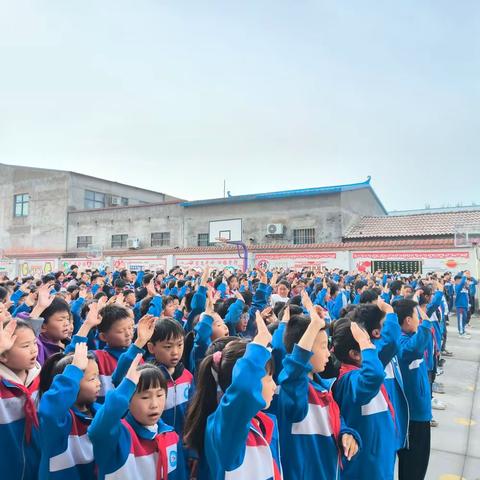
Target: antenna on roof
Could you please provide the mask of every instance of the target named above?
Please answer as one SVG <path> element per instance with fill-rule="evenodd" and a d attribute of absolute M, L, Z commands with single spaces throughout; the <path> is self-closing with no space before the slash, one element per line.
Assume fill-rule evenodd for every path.
<path fill-rule="evenodd" d="M 226 181 L 224 178 L 223 187 L 223 198 L 226 198 Z"/>

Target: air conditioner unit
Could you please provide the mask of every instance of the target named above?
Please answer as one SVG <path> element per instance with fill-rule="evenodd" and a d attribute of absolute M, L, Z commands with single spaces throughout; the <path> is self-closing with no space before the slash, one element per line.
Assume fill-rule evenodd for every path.
<path fill-rule="evenodd" d="M 140 247 L 140 240 L 137 238 L 128 238 L 127 241 L 127 245 L 128 249 L 139 249 Z"/>
<path fill-rule="evenodd" d="M 283 235 L 284 233 L 285 226 L 282 224 L 268 224 L 267 227 L 267 235 Z"/>
<path fill-rule="evenodd" d="M 121 198 L 116 196 L 112 196 L 110 200 L 110 204 L 113 206 L 117 206 L 121 204 Z"/>

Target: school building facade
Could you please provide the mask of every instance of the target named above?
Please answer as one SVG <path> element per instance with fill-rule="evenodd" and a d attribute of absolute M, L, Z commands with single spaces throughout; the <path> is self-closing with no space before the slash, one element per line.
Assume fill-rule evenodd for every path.
<path fill-rule="evenodd" d="M 240 237 L 248 248 L 248 265 L 300 267 L 321 265 L 346 269 L 373 270 L 378 268 L 406 272 L 420 271 L 471 270 L 476 277 L 479 271 L 479 253 L 475 238 L 480 230 L 480 208 L 435 210 L 418 213 L 388 214 L 372 187 L 370 179 L 353 184 L 265 193 L 204 200 L 188 201 L 164 194 L 70 172 L 13 166 L 0 164 L 0 269 L 13 276 L 47 272 L 67 268 L 72 262 L 86 268 L 107 265 L 135 269 L 166 269 L 174 265 L 203 267 L 204 265 L 241 267 L 245 261 L 239 257 L 236 246 L 211 244 L 211 224 L 234 219 L 240 223 Z"/>

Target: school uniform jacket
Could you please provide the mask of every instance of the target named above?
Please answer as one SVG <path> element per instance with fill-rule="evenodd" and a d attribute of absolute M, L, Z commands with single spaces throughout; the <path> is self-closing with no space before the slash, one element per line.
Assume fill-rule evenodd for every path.
<path fill-rule="evenodd" d="M 123 418 L 128 410 L 130 400 L 136 390 L 136 386 L 130 379 L 124 379 L 118 388 L 108 393 L 104 404 L 97 413 L 88 431 L 93 447 L 94 457 L 98 466 L 98 480 L 142 479 L 163 480 L 185 480 L 185 472 L 184 468 L 176 468 L 179 463 L 183 464 L 183 454 L 178 435 L 174 432 L 172 427 L 159 420 L 154 431 L 140 424 L 129 413 Z"/>
<path fill-rule="evenodd" d="M 335 383 L 333 391 L 335 399 L 339 405 L 341 413 L 347 424 L 358 432 L 362 439 L 363 449 L 349 462 L 344 462 L 341 478 L 360 480 L 393 480 L 396 450 L 395 421 L 395 413 L 387 392 L 383 384 L 385 375 L 383 366 L 375 348 L 362 350 L 362 364 L 360 368 L 350 365 L 342 364 L 339 376 Z"/>
<path fill-rule="evenodd" d="M 92 445 L 87 435 L 87 429 L 91 422 L 98 405 L 92 405 L 90 413 L 81 412 L 74 407 L 79 391 L 84 372 L 74 365 L 68 365 L 62 374 L 56 375 L 49 390 L 42 395 L 39 405 L 40 432 L 42 453 L 39 479 L 89 480 L 95 477 L 95 466 Z"/>
<path fill-rule="evenodd" d="M 432 417 L 431 404 L 431 394 L 425 357 L 425 350 L 432 341 L 431 334 L 431 322 L 425 319 L 419 326 L 416 333 L 402 333 L 398 357 L 404 383 L 405 392 L 408 400 L 410 412 L 410 419 L 413 421 L 423 422 L 430 421 Z"/>
<path fill-rule="evenodd" d="M 0 363 L 0 464 L 2 468 L 2 478 L 10 480 L 33 480 L 37 478 L 40 459 L 40 442 L 38 428 L 38 420 L 35 403 L 35 399 L 38 392 L 40 365 L 38 364 L 28 372 L 27 378 L 24 384 L 10 369 Z"/>
<path fill-rule="evenodd" d="M 266 374 L 265 366 L 270 357 L 270 353 L 265 347 L 251 343 L 247 346 L 245 355 L 235 363 L 231 384 L 221 398 L 217 409 L 208 417 L 205 431 L 204 454 L 207 462 L 211 480 L 244 480 L 248 479 L 263 480 L 282 480 L 278 436 L 278 431 L 275 418 L 261 412 L 265 405 L 262 395 L 262 379 Z"/>
<path fill-rule="evenodd" d="M 372 340 L 377 350 L 378 356 L 384 367 L 385 378 L 383 383 L 386 389 L 395 411 L 397 447 L 397 450 L 403 448 L 407 445 L 408 441 L 409 410 L 408 403 L 404 390 L 402 375 L 400 369 L 397 356 L 401 334 L 401 329 L 399 324 L 397 315 L 394 313 L 387 313 L 382 329 L 380 338 Z"/>
<path fill-rule="evenodd" d="M 330 390 L 332 382 L 315 375 L 313 380 L 309 379 L 308 374 L 313 369 L 309 361 L 313 353 L 295 344 L 292 354 L 287 354 L 283 362 L 284 367 L 279 378 L 280 385 L 276 407 L 280 434 L 280 443 L 282 452 L 288 452 L 282 456 L 282 466 L 285 480 L 335 480 L 340 478 L 340 472 L 341 464 L 347 461 L 341 449 L 341 438 L 343 434 L 352 434 L 361 447 L 361 439 L 356 431 L 347 427 L 340 415 L 340 410 Z"/>

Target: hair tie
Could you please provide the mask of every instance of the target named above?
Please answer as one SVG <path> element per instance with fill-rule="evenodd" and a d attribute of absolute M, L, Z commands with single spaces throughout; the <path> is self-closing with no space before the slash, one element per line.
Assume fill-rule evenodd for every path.
<path fill-rule="evenodd" d="M 221 361 L 223 352 L 221 351 L 216 351 L 213 355 L 213 362 L 214 364 L 217 368 L 217 370 L 219 366 Z"/>

